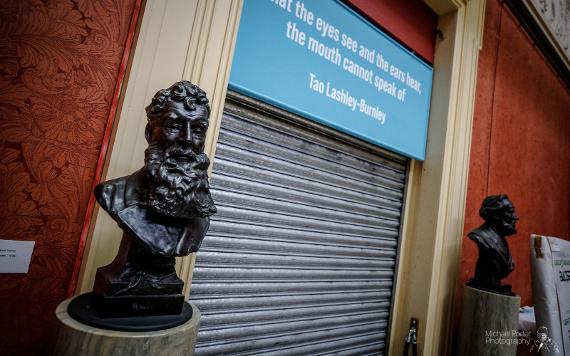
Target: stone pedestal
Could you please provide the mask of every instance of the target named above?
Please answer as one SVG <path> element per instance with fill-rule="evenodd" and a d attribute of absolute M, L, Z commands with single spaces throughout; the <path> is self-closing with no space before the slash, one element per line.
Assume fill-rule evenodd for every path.
<path fill-rule="evenodd" d="M 141 332 L 131 332 L 107 330 L 93 327 L 81 323 L 70 317 L 67 311 L 71 298 L 61 303 L 56 310 L 56 315 L 59 321 L 59 330 L 54 355 L 63 356 L 71 355 L 94 356 L 150 355 L 193 355 L 199 326 L 200 311 L 192 304 L 193 313 L 192 318 L 184 324 L 171 328 L 157 331 Z"/>
<path fill-rule="evenodd" d="M 516 356 L 518 319 L 520 304 L 520 296 L 508 296 L 485 291 L 470 287 L 465 285 L 463 290 L 461 320 L 456 354 L 464 356 L 489 356 L 493 355 L 508 356 Z"/>

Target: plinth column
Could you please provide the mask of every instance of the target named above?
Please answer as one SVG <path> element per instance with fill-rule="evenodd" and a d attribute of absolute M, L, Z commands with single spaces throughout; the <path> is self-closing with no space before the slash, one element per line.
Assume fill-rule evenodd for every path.
<path fill-rule="evenodd" d="M 509 296 L 485 291 L 467 286 L 463 290 L 461 320 L 456 354 L 464 356 L 484 356 L 489 355 L 516 356 L 517 342 L 518 319 L 520 304 L 520 296 Z"/>
<path fill-rule="evenodd" d="M 191 305 L 193 312 L 192 318 L 185 323 L 176 327 L 157 331 L 139 332 L 132 332 L 108 330 L 89 326 L 77 321 L 70 316 L 66 310 L 72 298 L 61 303 L 55 312 L 59 322 L 59 330 L 54 355 L 71 356 L 81 355 L 86 356 L 98 356 L 105 355 L 112 356 L 135 355 L 193 355 L 197 337 L 200 317 L 200 312 L 196 306 Z"/>

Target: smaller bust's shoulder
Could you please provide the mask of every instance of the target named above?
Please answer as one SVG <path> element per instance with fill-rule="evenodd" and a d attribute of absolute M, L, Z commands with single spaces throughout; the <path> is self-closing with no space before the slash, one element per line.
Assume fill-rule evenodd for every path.
<path fill-rule="evenodd" d="M 468 237 L 478 245 L 478 246 L 488 248 L 495 248 L 494 244 L 494 238 L 493 233 L 488 227 L 482 226 L 473 230 L 468 233 Z"/>
<path fill-rule="evenodd" d="M 125 199 L 124 195 L 126 183 L 126 177 L 119 178 L 103 182 L 97 185 L 94 190 L 96 199 L 101 206 L 104 210 L 110 213 L 115 214 L 119 211 L 125 208 Z"/>

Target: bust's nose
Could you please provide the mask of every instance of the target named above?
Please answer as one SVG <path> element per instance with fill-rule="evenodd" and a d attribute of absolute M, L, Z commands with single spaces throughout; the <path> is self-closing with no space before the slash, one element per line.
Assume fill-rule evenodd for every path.
<path fill-rule="evenodd" d="M 186 142 L 189 143 L 191 142 L 192 138 L 192 130 L 191 123 L 189 120 L 185 122 L 183 134 L 181 135 L 181 139 Z"/>

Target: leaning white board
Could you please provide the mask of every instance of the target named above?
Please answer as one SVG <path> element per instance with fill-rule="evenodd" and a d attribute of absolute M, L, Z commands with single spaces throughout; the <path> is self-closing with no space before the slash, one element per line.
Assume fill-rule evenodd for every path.
<path fill-rule="evenodd" d="M 553 352 L 542 352 L 543 355 L 570 355 L 570 241 L 563 240 L 558 238 L 535 235 L 531 235 L 531 264 L 533 297 L 535 306 L 536 323 L 537 327 L 544 326 L 548 328 L 548 336 L 558 345 L 559 353 Z"/>

